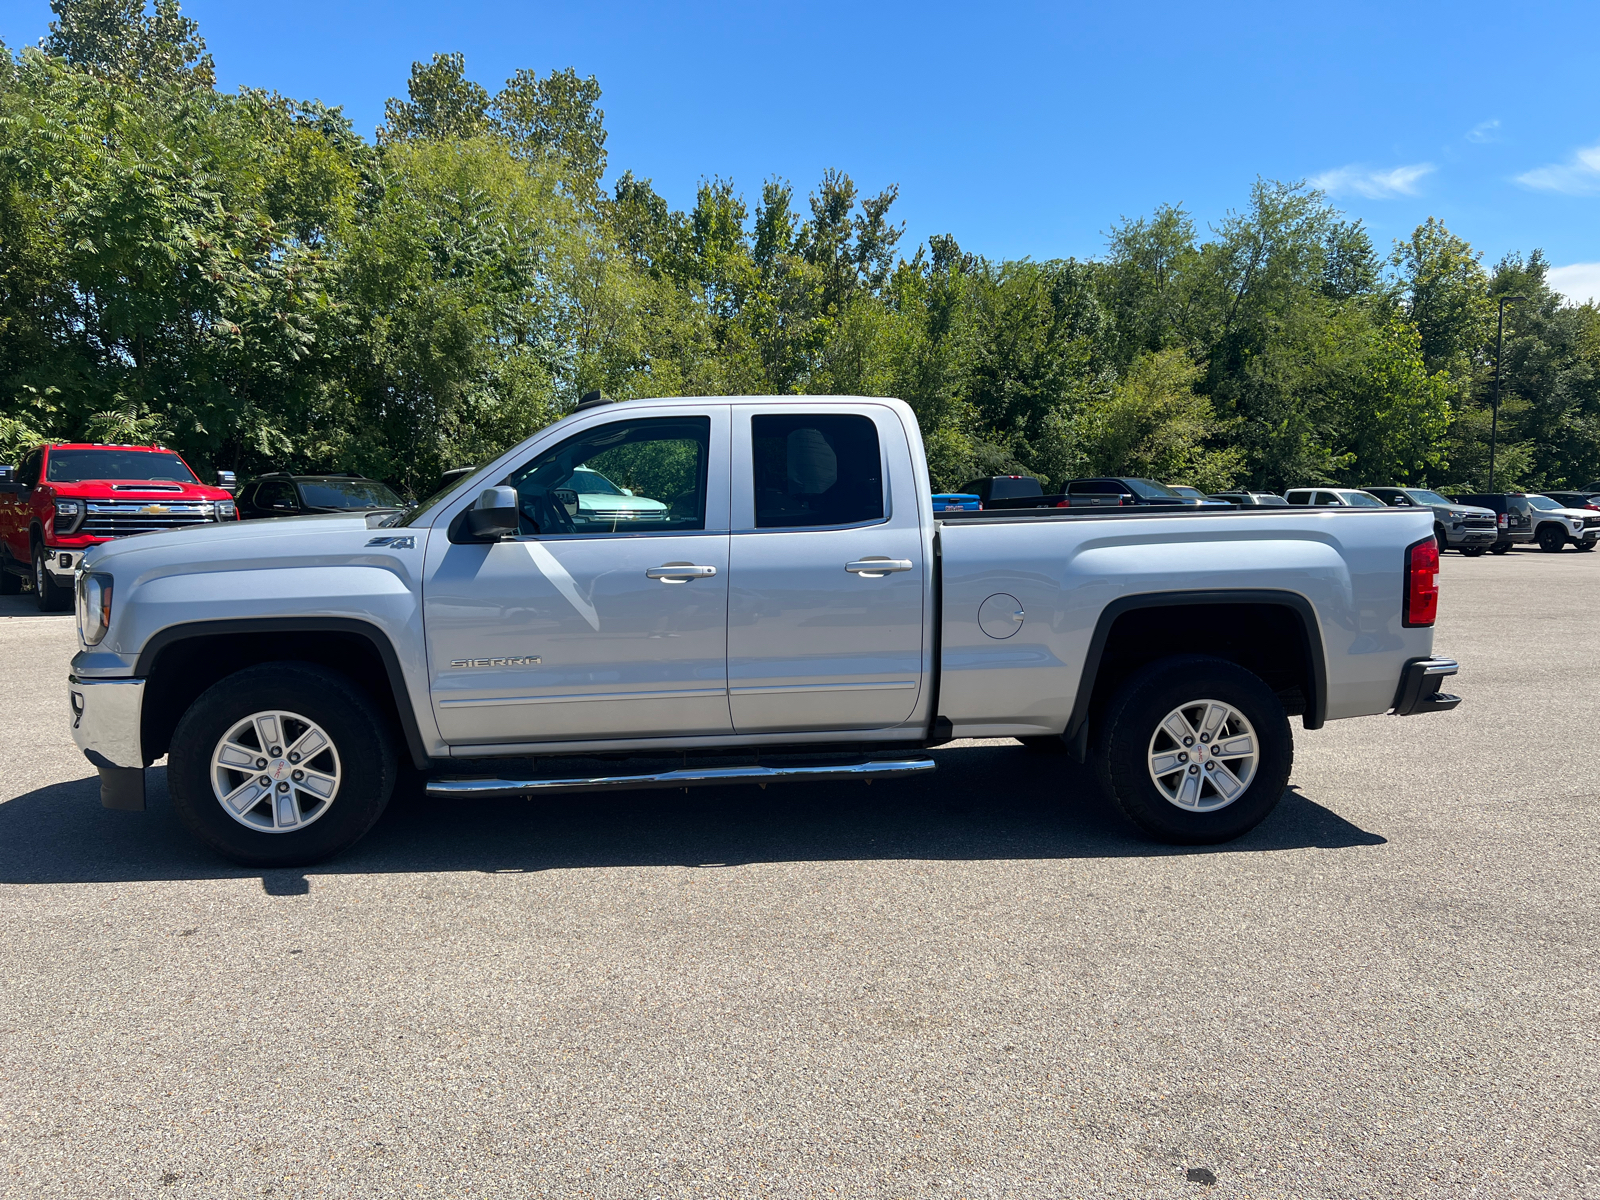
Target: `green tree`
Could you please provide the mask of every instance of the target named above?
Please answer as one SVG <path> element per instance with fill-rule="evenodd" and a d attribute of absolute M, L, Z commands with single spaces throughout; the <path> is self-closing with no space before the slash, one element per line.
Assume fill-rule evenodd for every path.
<path fill-rule="evenodd" d="M 489 94 L 482 86 L 466 78 L 464 56 L 460 52 L 434 55 L 429 63 L 414 62 L 408 84 L 408 100 L 391 98 L 385 102 L 385 122 L 376 132 L 380 145 L 407 140 L 444 140 L 474 138 L 489 132 L 491 125 Z"/>
<path fill-rule="evenodd" d="M 86 71 L 138 86 L 177 84 L 210 89 L 215 85 L 214 64 L 195 21 L 181 15 L 178 0 L 156 0 L 148 7 L 145 0 L 52 0 L 50 7 L 55 17 L 42 44 L 43 51 Z"/>

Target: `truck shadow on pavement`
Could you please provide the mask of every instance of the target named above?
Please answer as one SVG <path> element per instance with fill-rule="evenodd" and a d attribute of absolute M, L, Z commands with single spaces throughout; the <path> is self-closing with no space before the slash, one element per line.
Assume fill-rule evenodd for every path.
<path fill-rule="evenodd" d="M 95 777 L 43 787 L 0 805 L 0 884 L 78 883 L 260 877 L 270 894 L 299 894 L 309 890 L 306 874 L 370 874 L 437 871 L 518 872 L 627 866 L 731 866 L 769 861 L 1079 859 L 1230 854 L 1309 848 L 1341 849 L 1382 845 L 1387 839 L 1361 829 L 1291 787 L 1267 822 L 1236 842 L 1214 847 L 1171 847 L 1144 840 L 1094 788 L 1088 771 L 1063 756 L 1036 755 L 1012 745 L 940 749 L 936 774 L 918 779 L 842 784 L 784 784 L 762 791 L 755 786 L 445 802 L 400 795 L 366 839 L 333 860 L 304 870 L 264 871 L 234 867 L 194 841 L 180 825 L 167 797 L 164 767 L 149 771 L 149 809 L 142 814 L 103 810 Z"/>

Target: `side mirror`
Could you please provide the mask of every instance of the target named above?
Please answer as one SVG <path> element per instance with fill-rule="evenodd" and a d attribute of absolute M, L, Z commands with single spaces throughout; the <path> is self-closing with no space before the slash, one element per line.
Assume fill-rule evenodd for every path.
<path fill-rule="evenodd" d="M 519 528 L 518 495 L 514 488 L 506 486 L 484 489 L 468 515 L 468 526 L 474 537 L 480 540 L 498 540 L 516 534 Z"/>
<path fill-rule="evenodd" d="M 216 474 L 217 486 L 231 494 L 235 494 L 237 490 L 236 474 L 232 471 L 224 470 L 218 470 Z"/>
<path fill-rule="evenodd" d="M 0 483 L 14 483 L 16 478 L 16 469 L 14 465 L 0 465 Z"/>
<path fill-rule="evenodd" d="M 569 514 L 576 513 L 579 506 L 579 495 L 574 489 L 558 488 L 552 491 L 553 497 L 568 510 Z"/>

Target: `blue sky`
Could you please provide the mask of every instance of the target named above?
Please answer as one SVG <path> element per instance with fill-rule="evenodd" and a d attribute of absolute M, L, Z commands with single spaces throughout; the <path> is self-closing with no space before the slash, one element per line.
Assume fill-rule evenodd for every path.
<path fill-rule="evenodd" d="M 1115 219 L 1144 213 L 1160 202 L 1184 203 L 1203 225 L 1243 202 L 1254 177 L 1317 180 L 1385 246 L 1434 214 L 1494 260 L 1507 250 L 1543 248 L 1571 295 L 1600 295 L 1600 4 L 1319 4 L 882 4 L 466 3 L 190 0 L 184 10 L 199 20 L 227 89 L 246 83 L 340 105 L 369 137 L 387 96 L 403 93 L 411 62 L 443 50 L 464 51 L 469 73 L 493 92 L 515 69 L 575 67 L 603 85 L 612 176 L 629 167 L 682 207 L 703 175 L 732 178 L 753 202 L 763 178 L 779 174 L 805 193 L 830 165 L 848 171 L 867 192 L 898 182 L 907 249 L 934 233 L 953 232 L 964 247 L 993 257 L 1095 256 Z M 0 9 L 0 37 L 15 48 L 38 39 L 51 19 L 45 0 L 8 0 Z"/>

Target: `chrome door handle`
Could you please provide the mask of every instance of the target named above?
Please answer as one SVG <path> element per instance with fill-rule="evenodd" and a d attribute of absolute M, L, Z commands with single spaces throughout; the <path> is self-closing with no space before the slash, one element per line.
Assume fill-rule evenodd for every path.
<path fill-rule="evenodd" d="M 845 570 L 869 578 L 875 578 L 891 573 L 909 571 L 914 566 L 910 560 L 881 558 L 868 558 L 845 564 Z"/>
<path fill-rule="evenodd" d="M 678 583 L 686 583 L 694 579 L 712 577 L 717 574 L 717 567 L 708 565 L 676 564 L 667 564 L 662 566 L 647 569 L 646 573 L 647 577 L 671 584 Z"/>

